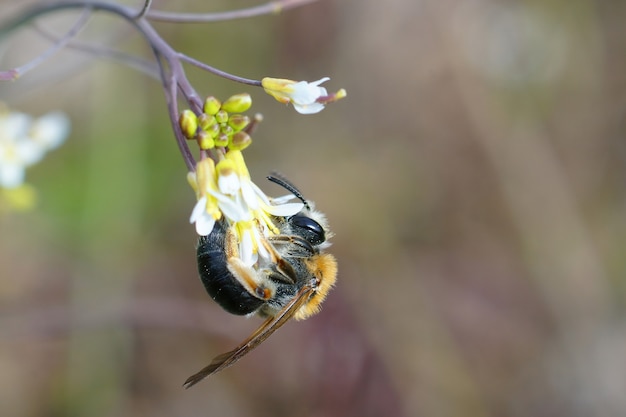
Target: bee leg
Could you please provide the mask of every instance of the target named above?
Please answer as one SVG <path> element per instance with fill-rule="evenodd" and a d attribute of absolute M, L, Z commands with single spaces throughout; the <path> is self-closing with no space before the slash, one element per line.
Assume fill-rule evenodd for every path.
<path fill-rule="evenodd" d="M 310 243 L 304 239 L 298 236 L 292 235 L 293 236 L 285 235 L 277 235 L 269 238 L 272 244 L 279 245 L 284 245 L 286 248 L 287 255 L 291 257 L 307 258 L 317 253 Z"/>
<path fill-rule="evenodd" d="M 269 300 L 275 295 L 275 288 L 270 280 L 265 280 L 261 277 L 259 272 L 248 266 L 240 259 L 236 235 L 229 228 L 226 235 L 225 250 L 227 259 L 228 269 L 236 280 L 252 295 L 262 300 Z"/>
<path fill-rule="evenodd" d="M 252 295 L 262 300 L 269 300 L 275 295 L 275 289 L 273 285 L 271 285 L 271 281 L 262 282 L 258 277 L 258 273 L 252 268 L 246 265 L 238 258 L 235 257 L 228 259 L 228 268 L 240 284 Z"/>
<path fill-rule="evenodd" d="M 273 245 L 266 240 L 264 238 L 261 242 L 266 250 L 270 255 L 272 264 L 277 275 L 274 279 L 280 279 L 287 283 L 295 283 L 297 279 L 297 276 L 293 267 L 289 262 L 285 261 L 281 255 L 277 252 Z"/>

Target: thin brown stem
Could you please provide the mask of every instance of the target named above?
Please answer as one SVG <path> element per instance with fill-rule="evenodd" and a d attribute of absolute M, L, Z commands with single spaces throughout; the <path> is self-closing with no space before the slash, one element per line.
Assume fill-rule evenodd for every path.
<path fill-rule="evenodd" d="M 187 62 L 197 67 L 214 74 L 233 81 L 249 85 L 256 86 L 262 86 L 261 81 L 246 78 L 237 76 L 218 69 L 211 66 L 205 63 L 190 57 L 182 53 L 178 53 L 178 57 L 182 60 Z"/>

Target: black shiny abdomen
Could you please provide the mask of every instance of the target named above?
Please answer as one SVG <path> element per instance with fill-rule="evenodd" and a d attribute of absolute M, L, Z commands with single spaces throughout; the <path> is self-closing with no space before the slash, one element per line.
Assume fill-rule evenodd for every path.
<path fill-rule="evenodd" d="M 197 252 L 198 269 L 201 280 L 208 294 L 223 308 L 230 313 L 238 315 L 246 315 L 254 312 L 265 302 L 253 296 L 241 285 L 228 269 L 225 248 L 227 225 L 223 218 L 216 223 L 214 229 L 208 236 L 201 236 L 198 243 Z"/>

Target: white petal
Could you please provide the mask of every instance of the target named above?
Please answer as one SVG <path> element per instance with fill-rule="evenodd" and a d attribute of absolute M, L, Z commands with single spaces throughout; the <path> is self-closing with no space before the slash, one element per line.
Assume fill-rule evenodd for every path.
<path fill-rule="evenodd" d="M 254 184 L 250 181 L 242 181 L 241 186 L 241 194 L 245 202 L 250 210 L 257 210 L 260 206 L 259 197 L 257 192 L 254 187 Z M 257 186 L 257 190 L 260 191 L 260 190 Z"/>
<path fill-rule="evenodd" d="M 269 198 L 267 196 L 256 184 L 251 181 L 250 180 L 250 185 L 258 197 L 262 202 L 264 204 L 268 205 L 271 203 Z"/>
<path fill-rule="evenodd" d="M 196 232 L 201 236 L 205 236 L 209 235 L 212 231 L 214 227 L 215 223 L 215 219 L 205 211 L 195 222 L 196 228 Z"/>
<path fill-rule="evenodd" d="M 0 165 L 0 186 L 7 188 L 14 188 L 21 185 L 24 180 L 25 171 L 23 165 L 19 164 L 8 164 L 4 162 Z"/>
<path fill-rule="evenodd" d="M 207 191 L 218 200 L 218 204 L 219 208 L 225 216 L 234 222 L 248 220 L 250 219 L 250 214 L 247 209 L 230 198 L 220 193 L 216 192 L 212 190 Z"/>
<path fill-rule="evenodd" d="M 294 85 L 294 91 L 291 96 L 294 104 L 305 105 L 311 104 L 315 103 L 317 99 L 321 96 L 327 95 L 327 90 L 323 87 L 319 87 L 319 83 L 320 84 L 330 79 L 327 76 L 317 81 L 310 83 L 304 82 L 306 81 L 299 82 Z"/>
<path fill-rule="evenodd" d="M 27 134 L 32 118 L 26 114 L 22 113 L 11 113 L 6 116 L 0 118 L 0 137 L 4 137 L 13 140 L 19 139 L 25 137 Z"/>
<path fill-rule="evenodd" d="M 256 240 L 258 244 L 258 256 L 261 257 L 266 260 L 270 260 L 271 258 L 270 254 L 269 253 L 261 242 L 261 237 L 259 232 L 256 228 L 254 231 L 254 237 Z"/>
<path fill-rule="evenodd" d="M 33 138 L 34 139 L 48 149 L 53 149 L 61 145 L 68 135 L 70 128 L 70 120 L 62 113 L 58 112 L 54 112 L 43 116 L 36 120 L 31 129 L 30 133 Z"/>
<path fill-rule="evenodd" d="M 241 237 L 240 250 L 240 257 L 243 262 L 248 266 L 254 265 L 253 264 L 257 260 L 253 258 L 253 244 L 252 235 L 250 231 L 245 231 Z"/>
<path fill-rule="evenodd" d="M 324 77 L 316 81 L 310 83 L 311 85 L 318 86 L 323 83 L 330 80 L 330 77 Z"/>
<path fill-rule="evenodd" d="M 315 102 L 314 103 L 302 105 L 303 104 L 298 104 L 294 102 L 293 104 L 296 111 L 301 114 L 313 114 L 318 113 L 324 109 L 324 104 Z"/>
<path fill-rule="evenodd" d="M 224 194 L 229 195 L 235 195 L 239 191 L 240 187 L 240 181 L 238 176 L 234 173 L 227 175 L 220 175 L 218 179 L 218 187 L 220 191 Z"/>
<path fill-rule="evenodd" d="M 202 197 L 202 198 L 198 200 L 192 211 L 189 222 L 192 223 L 196 222 L 197 220 L 202 214 L 206 209 L 207 198 L 206 197 Z"/>
<path fill-rule="evenodd" d="M 40 161 L 43 157 L 45 153 L 45 149 L 40 145 L 28 139 L 24 139 L 17 142 L 15 146 L 15 150 L 20 162 L 26 166 L 34 164 Z"/>
<path fill-rule="evenodd" d="M 288 194 L 286 195 L 274 198 L 271 199 L 271 203 L 269 202 L 268 201 L 268 205 L 275 204 L 273 205 L 278 205 L 286 203 L 298 197 L 292 194 Z"/>
<path fill-rule="evenodd" d="M 292 101 L 294 104 L 305 105 L 315 103 L 318 98 L 322 95 L 326 95 L 326 90 L 321 87 L 312 86 L 305 82 L 301 82 L 296 84 L 294 93 L 292 95 Z"/>
<path fill-rule="evenodd" d="M 280 205 L 272 206 L 264 206 L 263 209 L 270 214 L 276 216 L 284 217 L 285 216 L 290 216 L 294 215 L 298 213 L 303 209 L 304 205 L 303 203 L 288 203 Z"/>

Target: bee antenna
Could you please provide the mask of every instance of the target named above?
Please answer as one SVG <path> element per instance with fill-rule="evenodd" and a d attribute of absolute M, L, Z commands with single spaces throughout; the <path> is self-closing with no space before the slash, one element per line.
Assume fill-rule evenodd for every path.
<path fill-rule="evenodd" d="M 277 184 L 281 186 L 290 192 L 303 203 L 308 210 L 310 210 L 310 207 L 307 201 L 297 187 L 290 182 L 278 173 L 274 173 L 266 177 L 268 180 Z"/>

